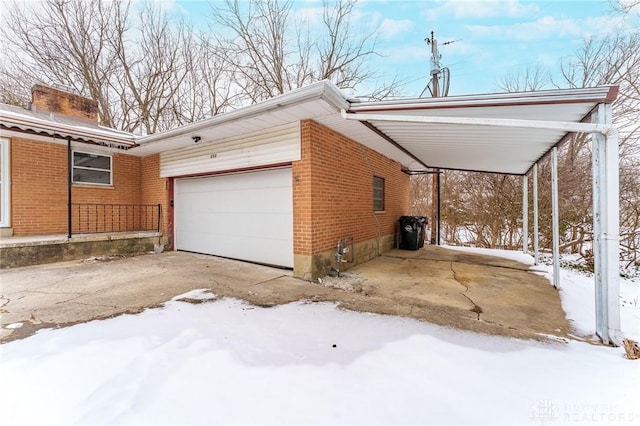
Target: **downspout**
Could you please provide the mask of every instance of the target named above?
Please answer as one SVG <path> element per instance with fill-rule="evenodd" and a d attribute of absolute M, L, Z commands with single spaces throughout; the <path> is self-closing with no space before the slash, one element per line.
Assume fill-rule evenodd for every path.
<path fill-rule="evenodd" d="M 68 212 L 67 210 L 68 218 L 68 238 L 71 239 L 72 237 L 72 184 L 73 178 L 72 155 L 71 140 L 71 136 L 67 136 L 67 149 L 68 171 Z"/>

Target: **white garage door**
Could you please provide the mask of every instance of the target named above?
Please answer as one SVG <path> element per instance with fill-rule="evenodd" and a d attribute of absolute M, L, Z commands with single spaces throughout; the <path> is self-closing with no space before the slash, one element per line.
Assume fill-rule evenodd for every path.
<path fill-rule="evenodd" d="M 293 268 L 293 223 L 292 200 L 292 174 L 290 168 L 284 168 L 211 177 L 176 179 L 174 195 L 174 212 L 175 244 L 177 249 Z"/>

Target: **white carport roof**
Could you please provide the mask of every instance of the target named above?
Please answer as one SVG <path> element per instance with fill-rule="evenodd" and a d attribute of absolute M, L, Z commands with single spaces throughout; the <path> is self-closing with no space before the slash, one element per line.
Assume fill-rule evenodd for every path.
<path fill-rule="evenodd" d="M 617 95 L 617 86 L 531 92 L 476 95 L 439 98 L 422 98 L 365 102 L 348 98 L 334 85 L 327 81 L 322 81 L 263 102 L 178 128 L 138 139 L 138 146 L 129 150 L 131 154 L 143 156 L 193 145 L 192 136 L 200 136 L 202 143 L 216 144 L 232 137 L 306 119 L 312 119 L 399 162 L 409 171 L 424 171 L 430 168 L 456 169 L 513 174 L 524 174 L 543 156 L 567 135 L 566 125 L 558 129 L 460 124 L 460 120 L 528 120 L 542 122 L 575 123 L 586 121 L 599 103 L 612 103 Z M 446 124 L 415 122 L 414 117 L 441 117 Z M 346 111 L 351 119 L 346 121 L 340 111 Z M 361 121 L 354 117 L 380 117 L 384 119 L 367 118 Z"/>
<path fill-rule="evenodd" d="M 617 86 L 596 88 L 544 91 L 525 93 L 512 93 L 387 101 L 353 103 L 348 112 L 356 119 L 361 114 L 371 126 L 431 167 L 438 168 L 514 174 L 524 174 L 543 156 L 567 135 L 566 126 L 559 125 L 557 129 L 533 128 L 523 121 L 523 127 L 505 127 L 496 125 L 502 121 L 512 124 L 519 120 L 534 122 L 578 123 L 587 120 L 598 104 L 612 102 L 617 94 Z M 415 122 L 421 117 L 432 117 L 426 122 Z M 379 115 L 383 120 L 374 119 Z"/>

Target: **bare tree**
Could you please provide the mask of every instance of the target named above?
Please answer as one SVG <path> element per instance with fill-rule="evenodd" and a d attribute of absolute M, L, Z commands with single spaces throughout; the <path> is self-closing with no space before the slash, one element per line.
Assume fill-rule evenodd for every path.
<path fill-rule="evenodd" d="M 178 89 L 170 99 L 172 112 L 177 126 L 191 122 L 195 119 L 208 118 L 241 105 L 242 95 L 238 86 L 231 83 L 233 70 L 225 55 L 220 53 L 221 48 L 206 34 L 199 34 L 188 47 L 183 49 L 188 72 Z"/>
<path fill-rule="evenodd" d="M 507 92 L 530 91 L 535 91 L 547 88 L 552 84 L 551 75 L 548 71 L 543 69 L 540 65 L 536 64 L 537 65 L 528 65 L 522 69 L 514 72 L 508 73 L 500 79 L 499 88 Z"/>
<path fill-rule="evenodd" d="M 118 60 L 118 70 L 121 78 L 112 80 L 112 85 L 120 96 L 119 99 L 122 111 L 128 115 L 126 131 L 149 134 L 174 127 L 178 123 L 172 111 L 173 100 L 190 71 L 191 59 L 188 50 L 192 40 L 192 34 L 186 30 L 183 22 L 172 25 L 163 11 L 146 2 L 138 15 L 136 32 L 140 38 L 134 47 L 127 39 L 130 28 L 124 19 L 115 19 L 116 35 L 111 41 Z"/>
<path fill-rule="evenodd" d="M 220 55 L 212 59 L 210 41 L 196 37 L 191 29 L 183 22 L 172 22 L 159 5 L 148 2 L 138 5 L 127 0 L 108 2 L 96 0 L 47 0 L 36 4 L 14 4 L 8 9 L 1 29 L 12 55 L 5 55 L 0 68 L 0 85 L 3 101 L 25 105 L 31 84 L 37 81 L 47 84 L 61 85 L 97 101 L 101 124 L 145 135 L 216 114 L 229 106 L 231 93 L 230 74 L 226 65 L 218 60 Z"/>
<path fill-rule="evenodd" d="M 323 21 L 325 34 L 317 44 L 317 63 L 318 74 L 317 79 L 325 79 L 332 80 L 338 87 L 353 89 L 364 81 L 373 77 L 373 73 L 364 66 L 364 59 L 377 54 L 375 50 L 375 32 L 365 32 L 352 29 L 351 15 L 355 0 L 338 0 L 332 6 L 325 0 L 323 4 Z"/>
<path fill-rule="evenodd" d="M 126 19 L 127 4 L 116 2 L 105 3 L 97 1 L 86 2 L 79 0 L 47 0 L 42 3 L 30 5 L 13 4 L 7 11 L 1 30 L 5 39 L 14 52 L 3 60 L 2 74 L 17 81 L 26 76 L 37 76 L 46 83 L 54 83 L 66 86 L 77 92 L 85 94 L 98 102 L 102 124 L 113 127 L 117 124 L 110 106 L 113 97 L 109 85 L 117 64 L 116 55 L 110 43 L 115 36 L 114 19 Z"/>
<path fill-rule="evenodd" d="M 7 104 L 19 106 L 27 109 L 32 98 L 29 95 L 33 82 L 30 76 L 24 75 L 19 73 L 14 70 L 10 73 L 5 71 L 4 67 L 0 66 L 0 102 Z M 7 57 L 6 56 L 3 51 L 3 57 Z"/>
<path fill-rule="evenodd" d="M 374 74 L 366 65 L 366 60 L 375 55 L 375 32 L 353 28 L 352 14 L 355 0 L 323 1 L 321 28 L 312 29 L 309 21 L 295 18 L 290 0 L 251 0 L 244 2 L 237 0 L 226 0 L 223 6 L 212 4 L 212 13 L 215 26 L 211 28 L 217 35 L 217 39 L 221 48 L 218 53 L 224 55 L 224 62 L 233 65 L 234 79 L 250 102 L 255 102 L 281 94 L 319 80 L 329 79 L 342 89 L 353 89 L 364 82 L 373 78 Z M 394 80 L 390 83 L 381 85 L 372 92 L 370 96 L 381 97 L 394 93 L 400 83 Z"/>
<path fill-rule="evenodd" d="M 625 14 L 629 13 L 632 9 L 640 7 L 640 0 L 610 0 L 610 3 L 614 12 Z"/>

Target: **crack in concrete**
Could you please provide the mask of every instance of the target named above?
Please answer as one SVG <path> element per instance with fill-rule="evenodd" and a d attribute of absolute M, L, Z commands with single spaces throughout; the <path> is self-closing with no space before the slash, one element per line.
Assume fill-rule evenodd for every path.
<path fill-rule="evenodd" d="M 88 295 L 84 293 L 74 293 L 77 295 L 71 298 L 56 302 L 55 304 L 57 305 L 73 301 L 79 298 Z M 71 293 L 59 293 L 62 294 L 73 294 Z"/>
<path fill-rule="evenodd" d="M 50 292 L 38 290 L 34 290 L 28 289 L 30 290 L 22 290 L 14 293 L 12 293 L 17 295 L 21 293 L 26 293 L 30 294 L 32 293 L 48 295 L 69 295 L 76 294 L 74 295 L 83 294 L 90 294 L 88 293 L 68 292 Z"/>
<path fill-rule="evenodd" d="M 85 306 L 96 307 L 105 307 L 114 309 L 118 309 L 122 308 L 122 307 L 111 305 L 101 304 L 87 303 L 79 302 L 75 302 L 76 304 Z"/>
<path fill-rule="evenodd" d="M 388 254 L 383 255 L 383 256 L 391 258 L 407 260 L 416 260 L 436 262 L 443 262 L 458 263 L 478 266 L 478 262 L 468 261 L 463 259 L 459 259 L 451 261 L 446 259 L 436 259 L 417 257 L 412 258 L 408 257 L 396 256 Z M 511 266 L 491 264 L 487 264 L 483 266 L 488 266 L 494 268 L 498 268 L 518 271 L 531 272 L 536 272 L 530 270 L 529 266 L 524 263 L 522 268 Z M 530 265 L 531 266 L 535 265 Z"/>
<path fill-rule="evenodd" d="M 481 307 L 474 302 L 469 296 L 465 294 L 469 289 L 469 287 L 457 278 L 455 268 L 454 270 L 453 261 L 450 261 L 450 268 L 453 275 L 454 280 L 465 288 L 465 290 L 459 293 L 468 300 L 473 306 L 470 311 L 476 313 L 477 317 L 476 319 L 480 321 L 480 315 L 483 311 Z"/>
<path fill-rule="evenodd" d="M 281 275 L 273 278 L 262 281 L 252 284 L 250 285 L 255 286 L 256 286 L 274 281 L 284 277 L 287 277 L 287 275 Z"/>

